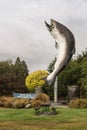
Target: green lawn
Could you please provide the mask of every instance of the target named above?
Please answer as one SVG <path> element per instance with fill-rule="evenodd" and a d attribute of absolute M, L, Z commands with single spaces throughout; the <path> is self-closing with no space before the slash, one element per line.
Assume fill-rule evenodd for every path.
<path fill-rule="evenodd" d="M 87 109 L 78 109 L 62 108 L 58 108 L 57 110 L 59 114 L 54 116 L 55 115 L 47 116 L 36 116 L 34 110 L 32 109 L 12 109 L 4 108 L 0 108 L 0 130 L 87 130 Z"/>

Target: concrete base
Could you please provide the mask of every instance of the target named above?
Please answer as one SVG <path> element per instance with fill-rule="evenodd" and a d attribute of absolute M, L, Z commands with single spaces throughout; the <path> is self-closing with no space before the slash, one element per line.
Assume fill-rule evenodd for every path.
<path fill-rule="evenodd" d="M 62 102 L 56 102 L 58 103 L 52 102 L 51 101 L 51 106 L 54 107 L 61 107 L 68 108 L 68 107 L 67 103 L 63 104 Z"/>

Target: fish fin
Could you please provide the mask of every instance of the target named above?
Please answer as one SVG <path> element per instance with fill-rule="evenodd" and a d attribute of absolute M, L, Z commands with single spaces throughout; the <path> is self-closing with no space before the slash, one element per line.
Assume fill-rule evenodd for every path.
<path fill-rule="evenodd" d="M 75 48 L 73 48 L 71 54 L 75 54 Z"/>
<path fill-rule="evenodd" d="M 58 48 L 58 44 L 55 40 L 55 47 Z"/>

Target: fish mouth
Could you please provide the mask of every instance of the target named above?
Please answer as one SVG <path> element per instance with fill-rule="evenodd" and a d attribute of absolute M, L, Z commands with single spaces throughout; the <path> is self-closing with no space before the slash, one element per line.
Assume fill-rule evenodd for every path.
<path fill-rule="evenodd" d="M 54 27 L 54 20 L 53 19 L 49 20 L 51 21 L 51 24 L 48 24 L 45 20 L 45 24 L 49 31 L 53 31 L 52 30 Z"/>
<path fill-rule="evenodd" d="M 51 25 L 49 25 L 45 20 L 45 24 L 48 30 L 51 31 Z"/>

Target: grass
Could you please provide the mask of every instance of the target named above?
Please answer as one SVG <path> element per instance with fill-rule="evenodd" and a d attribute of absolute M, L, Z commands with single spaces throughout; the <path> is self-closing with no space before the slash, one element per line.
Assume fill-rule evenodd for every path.
<path fill-rule="evenodd" d="M 0 108 L 0 130 L 9 130 L 7 129 L 12 130 L 87 130 L 87 109 L 78 109 L 62 108 L 58 108 L 57 110 L 59 114 L 54 116 L 55 115 L 49 116 L 36 116 L 34 110 L 32 109 L 12 109 L 4 108 Z"/>

